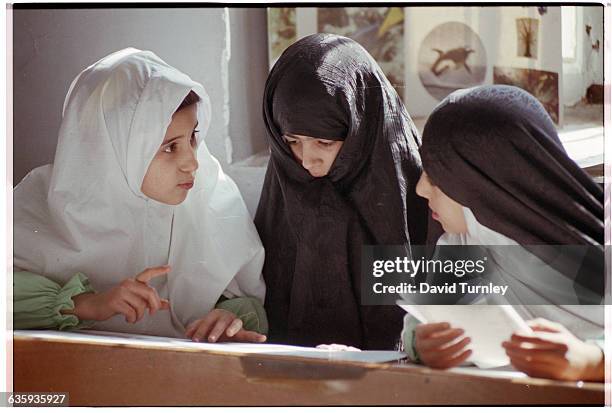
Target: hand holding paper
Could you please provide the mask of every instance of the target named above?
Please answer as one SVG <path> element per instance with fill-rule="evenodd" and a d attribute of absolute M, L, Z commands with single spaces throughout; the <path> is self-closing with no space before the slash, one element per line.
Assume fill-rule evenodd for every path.
<path fill-rule="evenodd" d="M 512 364 L 517 370 L 522 371 L 533 377 L 540 377 L 561 380 L 576 380 L 603 381 L 605 375 L 603 351 L 596 345 L 584 342 L 575 336 L 561 324 L 552 322 L 548 320 L 540 318 L 528 321 L 528 324 L 535 332 L 527 335 L 519 334 L 513 334 L 509 340 L 504 342 L 503 346 Z"/>
<path fill-rule="evenodd" d="M 471 362 L 481 368 L 490 368 L 504 366 L 510 363 L 502 344 L 516 332 L 527 332 L 532 331 L 511 305 L 449 305 L 445 306 L 431 305 L 400 305 L 404 309 L 428 327 L 422 326 L 416 332 L 416 338 L 423 349 L 426 357 L 431 356 L 429 360 L 423 359 L 424 362 L 433 361 L 432 367 L 443 368 L 453 367 L 465 361 Z M 422 350 L 417 348 L 420 356 Z M 438 356 L 433 355 L 434 349 Z M 434 322 L 440 325 L 432 326 Z"/>
<path fill-rule="evenodd" d="M 441 369 L 445 369 L 457 366 L 464 362 L 473 352 L 465 347 L 471 342 L 470 337 L 462 337 L 465 330 L 457 328 L 453 328 L 446 322 L 440 323 L 427 323 L 418 325 L 415 332 L 416 338 L 416 350 L 424 364 L 428 366 Z"/>

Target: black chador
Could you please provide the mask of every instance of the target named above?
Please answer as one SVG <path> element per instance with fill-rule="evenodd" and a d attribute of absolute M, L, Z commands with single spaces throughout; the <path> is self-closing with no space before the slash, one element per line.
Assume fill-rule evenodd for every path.
<path fill-rule="evenodd" d="M 339 343 L 367 349 L 393 349 L 397 343 L 402 326 L 403 311 L 397 306 L 361 306 L 361 245 L 376 244 L 405 245 L 408 252 L 410 245 L 424 244 L 427 237 L 428 212 L 426 202 L 415 194 L 415 187 L 422 170 L 418 150 L 420 142 L 418 133 L 396 92 L 371 56 L 356 42 L 341 36 L 317 34 L 300 40 L 286 50 L 272 69 L 265 86 L 263 113 L 271 148 L 271 156 L 255 221 L 266 251 L 264 277 L 267 285 L 266 306 L 270 324 L 270 341 L 304 345 Z M 315 179 L 294 158 L 290 148 L 283 140 L 284 133 L 334 140 L 343 140 L 344 144 L 327 176 Z"/>

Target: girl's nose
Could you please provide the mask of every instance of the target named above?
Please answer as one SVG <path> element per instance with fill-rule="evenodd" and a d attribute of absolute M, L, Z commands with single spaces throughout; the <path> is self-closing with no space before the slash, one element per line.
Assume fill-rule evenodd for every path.
<path fill-rule="evenodd" d="M 195 150 L 188 150 L 189 153 L 184 156 L 181 160 L 180 169 L 185 172 L 193 172 L 197 170 L 199 166 L 197 159 Z"/>
<path fill-rule="evenodd" d="M 304 147 L 302 154 L 302 164 L 305 169 L 309 170 L 315 167 L 319 164 L 321 160 L 320 159 L 315 152 Z"/>
<path fill-rule="evenodd" d="M 424 198 L 429 199 L 429 197 L 431 193 L 431 185 L 428 180 L 425 173 L 423 172 L 416 186 L 416 193 L 420 196 Z"/>

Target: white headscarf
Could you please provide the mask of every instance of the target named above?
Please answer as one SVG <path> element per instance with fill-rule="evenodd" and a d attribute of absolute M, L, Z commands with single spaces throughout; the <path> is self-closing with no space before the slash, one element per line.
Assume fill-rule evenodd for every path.
<path fill-rule="evenodd" d="M 467 207 L 463 207 L 467 230 L 465 234 L 444 233 L 438 241 L 437 245 L 472 245 L 485 246 L 518 246 L 514 248 L 504 249 L 489 248 L 487 254 L 493 261 L 486 264 L 491 269 L 490 280 L 499 285 L 508 285 L 510 293 L 515 296 L 507 301 L 499 298 L 489 301 L 498 304 L 512 304 L 519 314 L 526 320 L 540 317 L 561 323 L 578 337 L 584 339 L 596 338 L 603 336 L 604 318 L 604 306 L 590 305 L 579 305 L 577 299 L 565 294 L 573 289 L 572 281 L 510 238 L 479 223 L 471 210 Z M 554 300 L 547 301 L 546 296 L 551 293 L 556 297 L 564 294 L 564 305 L 556 305 Z M 576 304 L 569 304 L 573 298 Z M 535 302 L 543 303 L 538 305 L 530 304 Z"/>
<path fill-rule="evenodd" d="M 202 140 L 211 122 L 211 111 L 209 98 L 203 87 L 150 52 L 129 48 L 109 55 L 82 71 L 72 83 L 65 100 L 54 164 L 42 166 L 31 171 L 14 190 L 14 266 L 46 276 L 58 282 L 66 282 L 77 272 L 83 272 L 97 291 L 103 291 L 149 267 L 168 264 L 173 268 L 168 275 L 156 278 L 150 284 L 158 290 L 160 297 L 170 299 L 171 311 L 158 311 L 134 324 L 126 323 L 120 314 L 94 326 L 98 329 L 145 334 L 182 337 L 187 324 L 209 312 L 226 289 L 230 294 L 257 297 L 263 302 L 265 287 L 261 274 L 264 258 L 264 250 L 246 207 L 234 182 L 225 174 Z M 140 189 L 149 164 L 159 149 L 174 112 L 191 89 L 199 96 L 198 110 L 199 130 L 197 157 L 199 164 L 194 185 L 184 202 L 176 206 L 162 204 L 145 196 Z"/>

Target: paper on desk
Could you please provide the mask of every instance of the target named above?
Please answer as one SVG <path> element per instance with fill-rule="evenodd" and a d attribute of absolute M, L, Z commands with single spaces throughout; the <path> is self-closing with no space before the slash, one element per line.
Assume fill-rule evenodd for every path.
<path fill-rule="evenodd" d="M 91 330 L 83 330 L 67 332 L 63 332 L 52 330 L 19 330 L 14 332 L 14 336 L 37 338 L 52 340 L 66 340 L 93 343 L 131 345 L 140 347 L 174 349 L 184 349 L 212 351 L 234 354 L 270 354 L 294 357 L 299 357 L 343 361 L 350 361 L 372 363 L 379 363 L 400 360 L 406 357 L 405 353 L 394 351 L 342 351 L 285 345 L 260 343 L 199 343 L 186 339 L 173 338 Z"/>
<path fill-rule="evenodd" d="M 508 340 L 514 331 L 532 331 L 525 322 L 511 305 L 413 305 L 399 304 L 402 308 L 423 323 L 447 322 L 454 328 L 460 328 L 465 331 L 464 336 L 472 338 L 468 348 L 472 350 L 472 354 L 467 361 L 473 363 L 480 368 L 491 368 L 509 365 L 509 361 L 501 342 Z"/>

